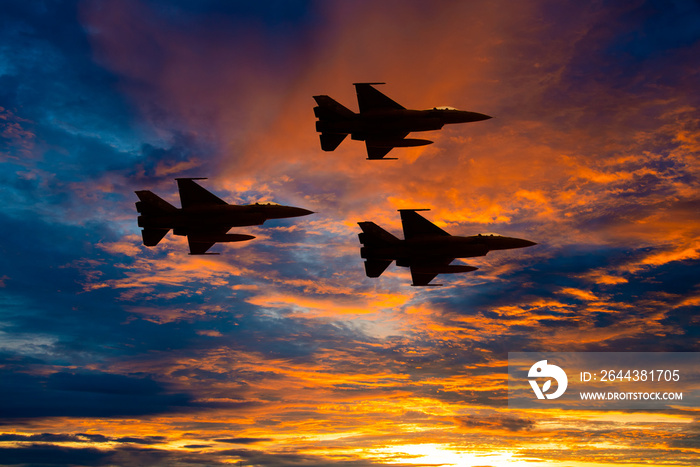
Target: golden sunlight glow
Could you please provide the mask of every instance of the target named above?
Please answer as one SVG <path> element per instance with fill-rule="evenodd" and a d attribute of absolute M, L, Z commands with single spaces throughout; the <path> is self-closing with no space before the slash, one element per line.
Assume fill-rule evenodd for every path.
<path fill-rule="evenodd" d="M 497 467 L 524 466 L 532 467 L 532 460 L 514 458 L 513 454 L 508 452 L 496 453 L 480 453 L 463 450 L 443 444 L 435 443 L 404 445 L 387 448 L 383 448 L 375 450 L 376 454 L 390 455 L 391 459 L 386 461 L 390 463 L 415 464 L 430 464 L 438 466 L 470 466 L 485 465 Z M 539 463 L 539 465 L 548 465 L 546 464 Z"/>

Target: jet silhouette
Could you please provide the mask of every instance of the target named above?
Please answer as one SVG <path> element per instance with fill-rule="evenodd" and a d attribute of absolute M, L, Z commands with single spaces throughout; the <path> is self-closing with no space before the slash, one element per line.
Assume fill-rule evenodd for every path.
<path fill-rule="evenodd" d="M 393 147 L 407 147 L 427 145 L 433 142 L 425 139 L 406 139 L 409 132 L 439 130 L 446 124 L 471 122 L 485 120 L 492 117 L 480 113 L 457 110 L 449 107 L 438 107 L 428 110 L 411 110 L 405 108 L 371 86 L 385 83 L 354 83 L 359 105 L 359 114 L 352 111 L 326 95 L 313 96 L 318 105 L 313 109 L 318 120 L 315 127 L 320 134 L 321 147 L 325 151 L 334 151 L 349 133 L 354 140 L 365 141 L 368 157 L 372 160 L 382 159 L 387 160 L 393 158 L 383 158 Z"/>
<path fill-rule="evenodd" d="M 364 245 L 360 250 L 361 257 L 365 259 L 365 270 L 368 277 L 379 277 L 394 260 L 397 266 L 409 267 L 412 275 L 412 286 L 438 286 L 442 284 L 429 284 L 439 274 L 469 272 L 479 269 L 470 265 L 449 265 L 455 258 L 466 258 L 486 255 L 489 251 L 533 246 L 537 243 L 526 240 L 495 235 L 479 235 L 464 237 L 452 236 L 415 212 L 428 209 L 404 209 L 400 211 L 405 240 L 401 240 L 372 222 L 358 222 L 363 232 L 359 234 L 360 243 Z"/>
<path fill-rule="evenodd" d="M 138 226 L 143 227 L 142 234 L 144 246 L 156 246 L 171 228 L 174 235 L 187 236 L 191 255 L 218 254 L 205 252 L 217 242 L 235 242 L 251 240 L 255 236 L 242 234 L 228 234 L 229 229 L 233 227 L 261 225 L 268 219 L 276 219 L 309 215 L 314 212 L 305 209 L 274 204 L 230 205 L 193 181 L 206 178 L 176 178 L 182 207 L 177 208 L 150 191 L 144 190 L 135 192 L 140 201 L 136 202 L 137 211 L 141 214 L 138 218 Z"/>

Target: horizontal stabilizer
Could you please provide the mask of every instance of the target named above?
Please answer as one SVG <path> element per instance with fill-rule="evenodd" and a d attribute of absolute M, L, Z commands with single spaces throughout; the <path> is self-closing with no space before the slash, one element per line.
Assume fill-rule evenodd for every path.
<path fill-rule="evenodd" d="M 334 151 L 347 136 L 347 134 L 331 133 L 321 133 L 320 136 L 321 146 L 322 150 L 330 152 L 330 151 Z"/>
<path fill-rule="evenodd" d="M 169 231 L 171 229 L 144 228 L 142 231 L 143 244 L 146 246 L 156 246 Z"/>
<path fill-rule="evenodd" d="M 376 260 L 370 259 L 366 260 L 364 264 L 367 277 L 374 278 L 379 277 L 387 268 L 392 262 L 392 260 Z"/>

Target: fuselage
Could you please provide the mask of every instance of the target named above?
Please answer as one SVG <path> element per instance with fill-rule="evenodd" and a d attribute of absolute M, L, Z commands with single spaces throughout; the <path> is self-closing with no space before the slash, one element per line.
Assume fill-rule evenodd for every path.
<path fill-rule="evenodd" d="M 527 240 L 496 235 L 478 235 L 469 237 L 451 236 L 423 236 L 380 246 L 361 247 L 361 258 L 396 260 L 398 265 L 409 265 L 413 262 L 419 262 L 434 258 L 467 258 L 487 255 L 488 251 L 528 247 L 537 244 Z"/>
<path fill-rule="evenodd" d="M 175 235 L 185 235 L 192 230 L 205 230 L 215 228 L 262 225 L 266 220 L 295 217 L 311 214 L 313 212 L 302 208 L 269 204 L 254 204 L 252 205 L 209 205 L 185 208 L 181 208 L 175 211 L 156 214 L 142 215 L 138 217 L 138 225 L 141 227 L 173 229 Z"/>
<path fill-rule="evenodd" d="M 369 139 L 388 134 L 438 130 L 447 124 L 471 122 L 485 120 L 491 118 L 490 116 L 474 112 L 462 111 L 454 109 L 440 109 L 436 108 L 428 110 L 412 110 L 408 109 L 398 110 L 390 109 L 365 112 L 357 114 L 340 116 L 322 119 L 316 122 L 317 132 L 328 133 L 351 134 L 352 139 L 359 140 Z"/>

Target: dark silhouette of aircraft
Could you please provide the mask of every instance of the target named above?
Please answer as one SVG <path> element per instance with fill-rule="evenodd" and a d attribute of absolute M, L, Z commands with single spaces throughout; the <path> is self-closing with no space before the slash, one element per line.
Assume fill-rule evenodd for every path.
<path fill-rule="evenodd" d="M 230 205 L 193 181 L 206 178 L 177 178 L 179 192 L 182 208 L 177 208 L 150 191 L 144 190 L 135 192 L 140 201 L 136 202 L 137 211 L 141 214 L 138 218 L 138 226 L 143 227 L 142 234 L 144 246 L 156 246 L 171 228 L 174 235 L 187 236 L 191 255 L 218 254 L 205 252 L 217 242 L 235 242 L 251 240 L 256 237 L 251 235 L 226 233 L 233 227 L 261 225 L 268 219 L 276 219 L 310 215 L 312 211 L 301 208 L 272 204 Z"/>
<path fill-rule="evenodd" d="M 432 144 L 432 141 L 423 139 L 406 139 L 409 132 L 439 130 L 446 124 L 471 122 L 485 120 L 493 117 L 479 113 L 458 110 L 448 107 L 438 107 L 428 110 L 411 110 L 405 108 L 371 86 L 386 83 L 354 83 L 359 105 L 359 114 L 352 111 L 326 95 L 313 96 L 318 105 L 313 111 L 318 119 L 316 129 L 320 134 L 321 147 L 325 151 L 334 151 L 349 133 L 353 140 L 365 141 L 368 159 L 393 159 L 384 157 L 393 147 L 410 147 Z"/>
<path fill-rule="evenodd" d="M 473 266 L 461 265 L 449 265 L 454 259 L 483 256 L 492 250 L 520 248 L 536 245 L 536 243 L 526 240 L 495 235 L 479 235 L 464 237 L 452 236 L 415 212 L 428 209 L 404 209 L 400 211 L 405 240 L 401 240 L 372 222 L 359 222 L 362 231 L 359 235 L 360 242 L 364 245 L 360 250 L 361 257 L 365 259 L 365 270 L 368 277 L 379 277 L 392 262 L 396 261 L 396 266 L 409 267 L 412 275 L 412 286 L 438 286 L 442 284 L 429 284 L 438 274 L 470 272 L 479 269 Z"/>

